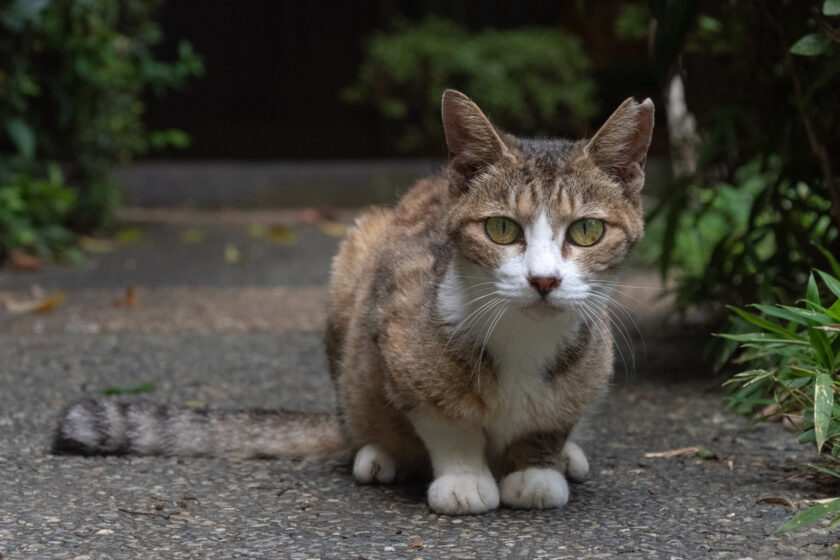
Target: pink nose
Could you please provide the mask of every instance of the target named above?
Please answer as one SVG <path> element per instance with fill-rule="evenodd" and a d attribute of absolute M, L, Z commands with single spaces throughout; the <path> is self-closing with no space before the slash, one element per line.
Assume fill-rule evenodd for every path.
<path fill-rule="evenodd" d="M 544 297 L 560 284 L 560 279 L 555 277 L 530 277 L 529 282 L 532 287 L 537 290 L 540 295 Z"/>

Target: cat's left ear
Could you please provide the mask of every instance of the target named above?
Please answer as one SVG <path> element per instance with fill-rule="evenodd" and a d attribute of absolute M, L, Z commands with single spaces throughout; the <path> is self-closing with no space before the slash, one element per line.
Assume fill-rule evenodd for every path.
<path fill-rule="evenodd" d="M 644 182 L 644 167 L 654 125 L 654 106 L 649 97 L 640 103 L 629 97 L 618 108 L 587 144 L 584 150 L 587 156 L 600 168 L 608 172 L 623 185 L 628 195 L 636 194 L 642 189 Z"/>

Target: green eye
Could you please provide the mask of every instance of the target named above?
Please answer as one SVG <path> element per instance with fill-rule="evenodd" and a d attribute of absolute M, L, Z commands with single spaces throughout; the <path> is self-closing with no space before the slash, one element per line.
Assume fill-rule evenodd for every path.
<path fill-rule="evenodd" d="M 567 234 L 568 238 L 573 244 L 584 247 L 593 245 L 601 239 L 605 230 L 604 224 L 601 220 L 593 218 L 585 218 L 572 223 Z"/>
<path fill-rule="evenodd" d="M 510 219 L 505 217 L 491 217 L 486 220 L 485 225 L 485 230 L 489 238 L 496 243 L 506 245 L 518 240 L 521 236 L 522 232 L 521 227 L 517 223 Z"/>

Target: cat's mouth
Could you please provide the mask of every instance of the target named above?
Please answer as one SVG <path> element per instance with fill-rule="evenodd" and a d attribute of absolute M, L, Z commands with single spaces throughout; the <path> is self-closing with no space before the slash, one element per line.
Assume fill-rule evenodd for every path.
<path fill-rule="evenodd" d="M 548 302 L 550 301 L 543 299 L 538 301 L 532 302 L 525 305 L 521 308 L 525 313 L 539 319 L 543 319 L 553 317 L 568 311 L 569 307 L 561 303 Z"/>

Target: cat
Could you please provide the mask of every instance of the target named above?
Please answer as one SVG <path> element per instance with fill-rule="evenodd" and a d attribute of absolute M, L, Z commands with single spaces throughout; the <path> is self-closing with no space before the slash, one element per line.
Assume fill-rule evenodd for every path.
<path fill-rule="evenodd" d="M 604 395 L 612 377 L 613 351 L 608 313 L 611 279 L 644 232 L 641 198 L 645 163 L 655 120 L 652 100 L 625 100 L 589 141 L 521 139 L 498 130 L 467 95 L 448 89 L 442 96 L 442 118 L 450 162 L 443 172 L 418 182 L 393 209 L 374 209 L 359 218 L 344 240 L 332 266 L 325 344 L 336 397 L 336 414 L 320 415 L 280 411 L 212 411 L 90 399 L 69 406 L 60 421 L 53 447 L 57 453 L 203 455 L 238 457 L 297 456 L 350 460 L 358 483 L 389 483 L 416 476 L 432 480 L 426 493 L 431 510 L 444 514 L 480 514 L 504 505 L 515 508 L 554 508 L 568 503 L 567 479 L 582 480 L 589 468 L 585 453 L 568 437 L 584 412 Z"/>

